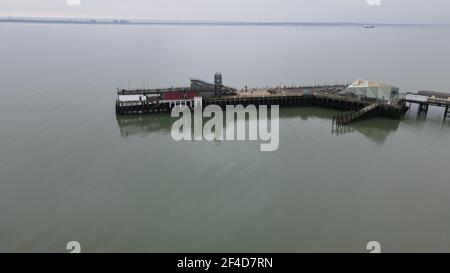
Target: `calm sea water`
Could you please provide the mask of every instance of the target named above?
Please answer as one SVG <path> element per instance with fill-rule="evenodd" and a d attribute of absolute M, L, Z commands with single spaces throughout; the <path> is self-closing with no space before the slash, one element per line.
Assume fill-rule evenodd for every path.
<path fill-rule="evenodd" d="M 257 142 L 174 142 L 170 135 L 171 119 L 166 115 L 126 118 L 117 118 L 114 109 L 115 87 L 158 87 L 187 85 L 190 76 L 211 80 L 215 71 L 222 71 L 225 84 L 237 87 L 298 84 L 320 82 L 348 82 L 360 78 L 382 81 L 399 86 L 404 91 L 430 90 L 450 91 L 448 76 L 450 69 L 450 27 L 380 27 L 370 30 L 357 27 L 188 27 L 0 24 L 0 251 L 65 251 L 66 242 L 74 240 L 81 242 L 83 251 L 194 252 L 250 251 L 259 252 L 350 251 L 365 252 L 367 241 L 380 241 L 383 251 L 450 251 L 450 120 L 442 121 L 442 109 L 432 109 L 427 118 L 417 118 L 413 109 L 401 120 L 375 119 L 354 123 L 353 132 L 337 135 L 331 132 L 331 118 L 336 111 L 316 108 L 285 109 L 281 111 L 279 151 L 261 153 Z"/>

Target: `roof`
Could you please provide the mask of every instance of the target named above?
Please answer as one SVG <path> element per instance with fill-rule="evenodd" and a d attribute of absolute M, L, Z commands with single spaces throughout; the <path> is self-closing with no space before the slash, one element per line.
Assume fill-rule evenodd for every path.
<path fill-rule="evenodd" d="M 210 85 L 214 85 L 216 84 L 205 81 L 201 79 L 195 78 L 191 78 L 191 81 L 200 82 L 204 84 Z"/>
<path fill-rule="evenodd" d="M 418 94 L 426 96 L 435 96 L 450 97 L 450 93 L 441 92 L 429 91 L 419 91 Z"/>
<path fill-rule="evenodd" d="M 191 82 L 198 82 L 208 85 L 212 87 L 216 86 L 214 85 L 216 84 L 212 83 L 199 79 L 195 78 L 191 78 Z M 222 88 L 222 90 L 228 90 L 235 91 L 236 89 L 232 87 L 231 87 L 221 84 Z M 201 92 L 203 91 L 198 91 Z"/>
<path fill-rule="evenodd" d="M 367 88 L 371 87 L 380 88 L 392 88 L 394 87 L 383 83 L 381 83 L 372 81 L 364 80 L 359 79 L 351 84 L 348 88 L 362 88 L 360 87 Z"/>
<path fill-rule="evenodd" d="M 405 99 L 408 101 L 412 101 L 427 102 L 428 98 L 427 96 L 418 95 L 414 94 L 406 94 Z"/>
<path fill-rule="evenodd" d="M 145 101 L 146 99 L 146 97 L 142 95 L 119 95 L 118 98 L 119 101 L 122 102 L 128 102 L 141 101 Z"/>

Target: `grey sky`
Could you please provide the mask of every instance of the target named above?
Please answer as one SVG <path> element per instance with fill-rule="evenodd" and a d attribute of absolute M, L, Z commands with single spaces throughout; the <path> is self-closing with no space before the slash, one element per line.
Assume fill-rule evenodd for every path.
<path fill-rule="evenodd" d="M 0 16 L 76 17 L 91 17 L 148 19 L 163 20 L 167 19 L 192 20 L 229 20 L 252 21 L 325 21 L 407 23 L 443 23 L 450 24 L 450 0 L 381 0 L 382 6 L 369 6 L 366 0 L 81 0 L 82 4 L 78 6 L 68 6 L 65 0 L 0 0 Z"/>

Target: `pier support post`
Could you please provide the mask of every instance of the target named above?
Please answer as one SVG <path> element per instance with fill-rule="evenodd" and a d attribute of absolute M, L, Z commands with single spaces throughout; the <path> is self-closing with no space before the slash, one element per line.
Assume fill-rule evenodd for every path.
<path fill-rule="evenodd" d="M 429 107 L 430 106 L 426 103 L 422 103 L 420 104 L 419 105 L 418 110 L 418 114 L 421 115 L 422 113 L 426 115 L 428 111 Z"/>

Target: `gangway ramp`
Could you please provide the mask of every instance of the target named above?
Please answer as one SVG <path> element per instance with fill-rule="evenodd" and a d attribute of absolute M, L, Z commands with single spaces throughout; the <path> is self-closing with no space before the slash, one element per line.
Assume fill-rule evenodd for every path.
<path fill-rule="evenodd" d="M 333 119 L 333 124 L 335 124 L 339 126 L 348 124 L 370 113 L 375 111 L 381 104 L 382 103 L 376 102 L 365 107 L 358 111 L 349 111 L 336 115 Z"/>

